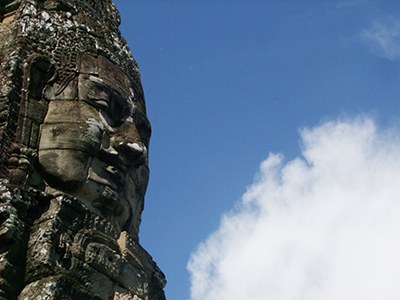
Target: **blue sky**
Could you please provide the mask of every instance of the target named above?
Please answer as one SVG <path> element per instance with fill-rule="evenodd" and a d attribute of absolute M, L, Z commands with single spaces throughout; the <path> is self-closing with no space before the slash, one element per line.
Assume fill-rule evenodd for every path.
<path fill-rule="evenodd" d="M 275 153 L 284 166 L 303 158 L 308 163 L 318 160 L 311 154 L 328 149 L 328 145 L 313 148 L 307 141 L 312 138 L 303 129 L 308 127 L 311 132 L 335 141 L 334 130 L 328 130 L 326 124 L 333 120 L 333 128 L 357 128 L 361 131 L 349 130 L 342 136 L 349 136 L 348 143 L 368 128 L 376 126 L 381 135 L 398 131 L 400 111 L 399 90 L 400 84 L 400 4 L 396 1 L 349 0 L 345 1 L 296 1 L 218 0 L 154 1 L 114 0 L 122 16 L 121 30 L 140 66 L 147 104 L 148 115 L 153 128 L 150 150 L 150 163 L 151 175 L 139 239 L 167 276 L 166 299 L 190 300 L 190 278 L 187 268 L 188 261 L 196 250 L 214 232 L 220 233 L 222 216 L 236 214 L 246 195 L 268 171 L 259 168 L 261 163 L 274 161 Z M 394 134 L 393 143 L 376 153 L 382 153 L 394 147 L 398 135 Z M 353 121 L 362 115 L 367 121 Z M 347 145 L 338 142 L 331 147 Z M 207 243 L 205 249 L 215 249 Z M 366 143 L 362 140 L 355 148 Z"/>

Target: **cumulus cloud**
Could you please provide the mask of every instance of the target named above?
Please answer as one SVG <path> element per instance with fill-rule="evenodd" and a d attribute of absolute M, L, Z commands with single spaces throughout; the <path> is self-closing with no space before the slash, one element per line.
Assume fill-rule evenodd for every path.
<path fill-rule="evenodd" d="M 191 300 L 227 300 L 244 299 L 261 300 L 270 299 L 279 300 L 372 299 L 398 300 L 400 296 L 400 204 L 400 133 L 395 130 L 380 130 L 370 118 L 359 118 L 355 120 L 344 120 L 326 123 L 313 129 L 306 129 L 301 132 L 302 144 L 302 156 L 285 163 L 282 155 L 272 154 L 262 163 L 256 179 L 233 210 L 222 217 L 220 228 L 194 251 L 187 266 L 191 276 Z"/>
<path fill-rule="evenodd" d="M 392 60 L 396 60 L 400 59 L 400 22 L 396 20 L 397 21 L 374 22 L 370 28 L 366 29 L 361 32 L 361 37 L 364 42 L 368 45 L 373 53 L 378 56 L 386 58 Z"/>

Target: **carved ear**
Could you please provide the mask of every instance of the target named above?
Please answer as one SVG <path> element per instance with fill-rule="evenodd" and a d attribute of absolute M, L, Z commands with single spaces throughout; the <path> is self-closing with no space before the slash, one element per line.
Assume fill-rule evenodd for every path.
<path fill-rule="evenodd" d="M 25 86 L 28 92 L 28 97 L 33 99 L 40 100 L 42 95 L 43 90 L 46 85 L 54 81 L 57 77 L 58 73 L 56 68 L 54 64 L 50 60 L 47 56 L 35 55 L 30 57 L 28 61 L 28 69 L 27 76 L 25 76 Z"/>
<path fill-rule="evenodd" d="M 28 58 L 24 77 L 22 99 L 19 116 L 17 133 L 15 142 L 23 147 L 37 148 L 37 141 L 39 126 L 43 123 L 48 107 L 47 101 L 42 101 L 42 95 L 46 86 L 52 83 L 57 77 L 58 72 L 55 66 L 47 56 L 35 54 Z"/>
<path fill-rule="evenodd" d="M 56 68 L 48 57 L 40 55 L 33 55 L 28 60 L 27 68 L 25 69 L 25 73 L 23 85 L 23 96 L 19 116 L 15 143 L 9 157 L 8 163 L 9 177 L 11 183 L 24 186 L 29 184 L 30 177 L 33 172 L 36 159 L 36 152 L 38 144 L 39 130 L 40 126 L 43 122 L 47 111 L 48 105 L 47 101 L 41 101 L 44 88 L 58 77 Z"/>

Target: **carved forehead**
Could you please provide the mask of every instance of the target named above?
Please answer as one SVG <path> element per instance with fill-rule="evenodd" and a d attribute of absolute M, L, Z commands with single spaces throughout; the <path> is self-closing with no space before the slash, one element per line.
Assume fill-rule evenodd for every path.
<path fill-rule="evenodd" d="M 146 118 L 146 110 L 139 93 L 141 93 L 134 90 L 132 83 L 127 75 L 122 70 L 119 66 L 115 64 L 105 57 L 101 56 L 91 55 L 85 53 L 81 55 L 80 61 L 78 66 L 79 70 L 78 87 L 78 99 L 93 103 L 97 101 L 105 100 L 110 104 L 111 101 L 120 103 L 118 109 L 122 115 L 128 116 L 133 114 L 134 119 L 141 118 L 141 119 Z"/>
<path fill-rule="evenodd" d="M 90 100 L 102 100 L 111 101 L 112 99 L 117 100 L 131 112 L 134 107 L 145 114 L 146 110 L 141 92 L 136 89 L 134 84 L 120 66 L 114 63 L 104 56 L 100 55 L 84 53 L 80 53 L 75 63 L 76 67 L 75 72 L 71 72 L 64 74 L 65 69 L 59 69 L 59 74 L 58 79 L 54 84 L 50 84 L 45 90 L 44 97 L 49 100 L 81 100 L 85 101 Z"/>
<path fill-rule="evenodd" d="M 103 56 L 94 56 L 83 53 L 80 60 L 79 73 L 84 74 L 97 76 L 103 81 L 107 84 L 115 87 L 119 89 L 123 92 L 127 94 L 134 94 L 131 83 L 127 75 L 122 71 L 120 67 L 116 65 L 109 60 Z"/>

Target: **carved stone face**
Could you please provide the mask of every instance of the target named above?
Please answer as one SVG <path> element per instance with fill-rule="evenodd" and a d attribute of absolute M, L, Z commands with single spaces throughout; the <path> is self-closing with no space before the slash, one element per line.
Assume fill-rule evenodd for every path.
<path fill-rule="evenodd" d="M 141 213 L 144 195 L 147 185 L 149 173 L 147 165 L 147 151 L 151 130 L 143 105 L 135 100 L 130 81 L 120 68 L 103 56 L 96 57 L 83 54 L 80 60 L 78 74 L 72 80 L 67 78 L 59 84 L 50 85 L 45 88 L 43 96 L 49 100 L 48 112 L 40 129 L 40 137 L 38 153 L 39 171 L 47 186 L 48 191 L 58 190 L 69 193 L 84 202 L 88 208 L 110 219 L 122 230 L 137 231 Z"/>

